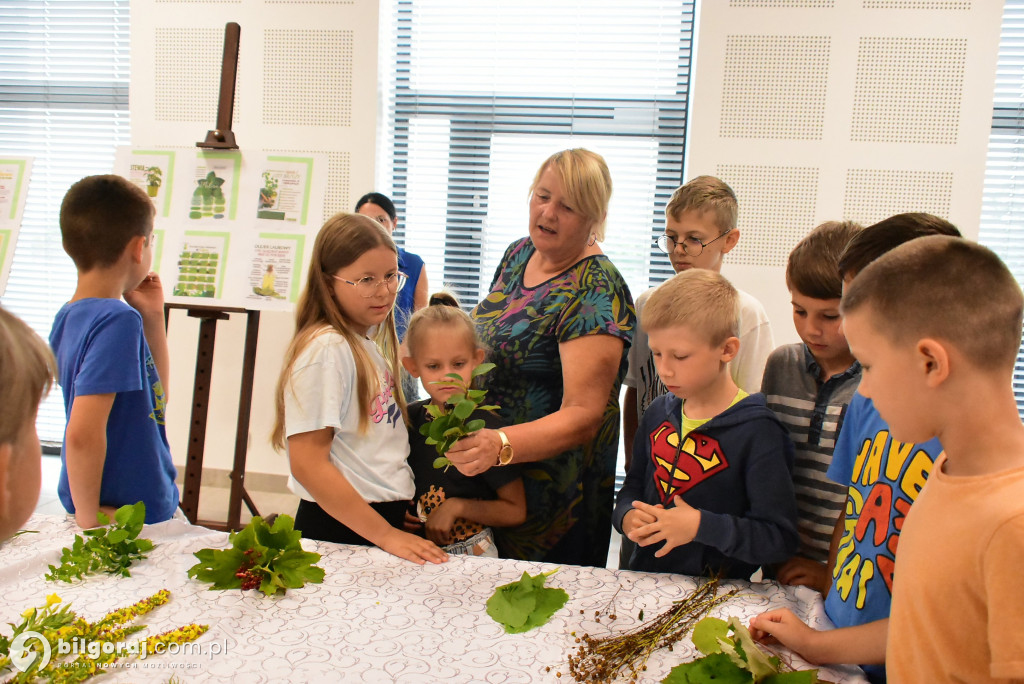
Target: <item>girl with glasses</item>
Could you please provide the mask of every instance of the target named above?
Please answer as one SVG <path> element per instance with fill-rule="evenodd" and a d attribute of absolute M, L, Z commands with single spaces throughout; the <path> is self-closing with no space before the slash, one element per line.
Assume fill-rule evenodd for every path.
<path fill-rule="evenodd" d="M 416 563 L 443 562 L 448 557 L 434 543 L 402 530 L 404 513 L 414 492 L 412 472 L 408 464 L 409 446 L 403 414 L 406 405 L 397 379 L 399 366 L 394 304 L 405 278 L 398 268 L 397 249 L 389 234 L 378 223 L 362 215 L 340 213 L 328 220 L 316 237 L 306 282 L 296 311 L 296 333 L 288 348 L 276 391 L 276 422 L 272 438 L 275 448 L 286 450 L 290 464 L 289 487 L 301 498 L 294 524 L 304 537 L 340 543 L 372 545 Z"/>

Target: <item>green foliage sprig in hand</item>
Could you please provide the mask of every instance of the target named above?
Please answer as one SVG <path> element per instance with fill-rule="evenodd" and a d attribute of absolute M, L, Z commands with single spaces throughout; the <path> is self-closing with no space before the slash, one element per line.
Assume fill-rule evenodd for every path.
<path fill-rule="evenodd" d="M 88 575 L 102 572 L 130 577 L 129 567 L 134 561 L 147 558 L 145 554 L 155 546 L 151 540 L 137 538 L 145 522 L 145 504 L 141 501 L 135 504 L 122 506 L 115 511 L 114 524 L 110 524 L 110 517 L 99 511 L 96 518 L 102 527 L 85 530 L 82 535 L 76 535 L 72 547 L 62 549 L 61 566 L 48 565 L 50 572 L 46 576 L 46 580 L 70 582 Z"/>
<path fill-rule="evenodd" d="M 210 590 L 237 589 L 258 589 L 268 596 L 286 592 L 287 588 L 301 588 L 306 582 L 322 583 L 325 571 L 315 565 L 320 559 L 320 554 L 303 550 L 300 543 L 301 532 L 294 530 L 294 521 L 289 515 L 278 515 L 272 527 L 257 515 L 242 531 L 230 533 L 231 549 L 203 549 L 193 554 L 201 561 L 188 570 L 188 575 L 201 581 L 214 583 Z"/>
<path fill-rule="evenodd" d="M 496 621 L 503 625 L 506 633 L 512 634 L 524 632 L 547 622 L 555 612 L 564 606 L 570 596 L 562 589 L 544 586 L 547 577 L 557 571 L 556 570 L 532 576 L 525 572 L 520 580 L 498 587 L 487 603 L 487 613 Z"/>
<path fill-rule="evenodd" d="M 730 617 L 728 622 L 712 617 L 706 617 L 694 627 L 692 638 L 694 644 L 704 656 L 693 661 L 675 666 L 664 680 L 664 684 L 686 684 L 713 681 L 725 684 L 814 684 L 818 681 L 817 670 L 784 671 L 783 664 L 777 656 L 765 654 L 757 645 L 744 625 L 736 617 Z"/>
<path fill-rule="evenodd" d="M 486 390 L 472 389 L 472 381 L 496 367 L 494 363 L 485 363 L 475 367 L 467 384 L 457 373 L 450 373 L 444 376 L 447 380 L 434 381 L 430 384 L 455 385 L 460 391 L 450 396 L 444 406 L 437 406 L 431 402 L 426 404 L 426 410 L 432 419 L 420 426 L 420 434 L 425 435 L 427 445 L 434 445 L 439 456 L 433 463 L 434 468 L 446 468 L 452 464 L 445 455 L 454 443 L 459 439 L 483 428 L 486 422 L 481 419 L 465 420 L 477 410 L 495 410 L 501 407 L 494 405 L 481 405 L 486 394 Z"/>

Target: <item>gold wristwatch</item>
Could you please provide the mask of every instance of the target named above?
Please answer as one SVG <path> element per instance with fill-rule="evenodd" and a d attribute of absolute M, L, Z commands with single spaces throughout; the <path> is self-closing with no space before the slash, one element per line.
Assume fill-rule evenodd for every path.
<path fill-rule="evenodd" d="M 512 446 L 510 443 L 506 434 L 503 430 L 500 429 L 496 430 L 501 440 L 502 445 L 498 453 L 498 456 L 496 464 L 498 466 L 504 466 L 509 464 L 512 462 L 514 455 L 514 451 Z"/>

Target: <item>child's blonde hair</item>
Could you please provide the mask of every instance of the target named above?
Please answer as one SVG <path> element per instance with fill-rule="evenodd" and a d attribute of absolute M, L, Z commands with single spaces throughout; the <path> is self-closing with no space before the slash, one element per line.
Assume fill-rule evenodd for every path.
<path fill-rule="evenodd" d="M 725 182 L 713 176 L 703 175 L 695 178 L 676 189 L 666 207 L 666 216 L 677 221 L 685 211 L 694 211 L 702 215 L 709 211 L 715 224 L 722 233 L 737 228 L 738 205 L 735 193 Z"/>
<path fill-rule="evenodd" d="M 689 269 L 677 274 L 657 287 L 651 294 L 642 311 L 641 325 L 645 331 L 657 330 L 678 326 L 698 331 L 705 335 L 710 345 L 719 345 L 728 338 L 738 336 L 739 320 L 739 296 L 732 284 L 723 276 L 716 272 L 704 269 Z"/>
<path fill-rule="evenodd" d="M 453 294 L 446 292 L 439 292 L 430 296 L 428 306 L 420 309 L 413 314 L 409 321 L 404 342 L 410 356 L 415 358 L 426 330 L 433 326 L 442 325 L 463 327 L 466 337 L 474 350 L 481 347 L 475 324 L 470 316 L 461 308 L 457 298 Z"/>
<path fill-rule="evenodd" d="M 284 449 L 286 444 L 284 406 L 285 385 L 290 381 L 295 361 L 313 338 L 325 328 L 329 327 L 344 337 L 354 356 L 356 366 L 358 406 L 369 407 L 373 399 L 381 390 L 376 366 L 362 345 L 360 336 L 351 330 L 349 318 L 341 309 L 333 295 L 333 276 L 336 271 L 353 263 L 369 250 L 384 246 L 397 254 L 397 247 L 384 228 L 366 216 L 342 212 L 329 218 L 316 236 L 306 282 L 299 300 L 296 313 L 296 333 L 287 350 L 275 397 L 276 419 L 271 440 L 276 449 Z M 399 378 L 398 340 L 395 326 L 394 307 L 385 320 L 377 326 L 375 340 L 394 378 Z M 405 402 L 399 382 L 395 382 L 394 395 L 404 416 Z M 368 408 L 359 414 L 359 431 L 366 432 L 369 428 Z"/>
<path fill-rule="evenodd" d="M 34 420 L 41 400 L 51 387 L 57 371 L 55 359 L 48 345 L 24 322 L 0 307 L 0 408 L 0 444 L 13 444 L 27 423 Z"/>
<path fill-rule="evenodd" d="M 541 164 L 530 187 L 530 195 L 535 191 L 542 175 L 550 167 L 560 179 L 563 184 L 566 198 L 582 216 L 592 222 L 592 231 L 597 242 L 603 241 L 605 236 L 605 222 L 609 203 L 612 192 L 612 178 L 604 158 L 599 154 L 583 148 L 577 148 L 560 151 L 552 155 Z"/>

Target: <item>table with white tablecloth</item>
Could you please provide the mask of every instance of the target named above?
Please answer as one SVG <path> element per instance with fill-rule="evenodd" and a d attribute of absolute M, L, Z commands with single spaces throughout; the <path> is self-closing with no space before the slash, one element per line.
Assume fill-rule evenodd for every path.
<path fill-rule="evenodd" d="M 61 548 L 70 545 L 78 528 L 66 517 L 36 515 L 24 527 L 39 533 L 21 535 L 0 546 L 0 623 L 19 623 L 22 610 L 43 604 L 47 595 L 55 592 L 81 616 L 94 621 L 116 607 L 127 606 L 166 587 L 172 600 L 138 619 L 151 635 L 193 622 L 210 626 L 191 649 L 139 659 L 125 658 L 100 681 L 164 681 L 327 682 L 570 682 L 567 657 L 577 649 L 576 637 L 585 633 L 598 638 L 630 630 L 664 611 L 695 589 L 698 580 L 683 575 L 654 574 L 562 565 L 546 584 L 567 590 L 570 601 L 545 624 L 524 634 L 508 634 L 486 614 L 486 602 L 498 586 L 557 566 L 513 560 L 454 557 L 444 564 L 419 566 L 376 549 L 303 540 L 304 549 L 320 553 L 325 580 L 270 598 L 256 591 L 215 591 L 186 575 L 198 549 L 228 547 L 227 534 L 175 520 L 145 527 L 141 535 L 157 544 L 145 559 L 131 567 L 131 577 L 96 576 L 71 584 L 44 580 L 48 564 L 57 564 Z M 720 617 L 737 616 L 746 624 L 752 616 L 771 608 L 788 607 L 814 627 L 828 627 L 820 595 L 806 588 L 783 587 L 775 583 L 725 582 L 722 589 L 738 587 L 739 593 L 711 612 Z M 654 652 L 639 682 L 659 682 L 674 665 L 699 656 L 686 637 L 672 649 Z M 843 684 L 866 681 L 858 668 L 822 668 L 821 678 Z M 782 652 L 795 667 L 807 666 L 798 657 Z"/>

